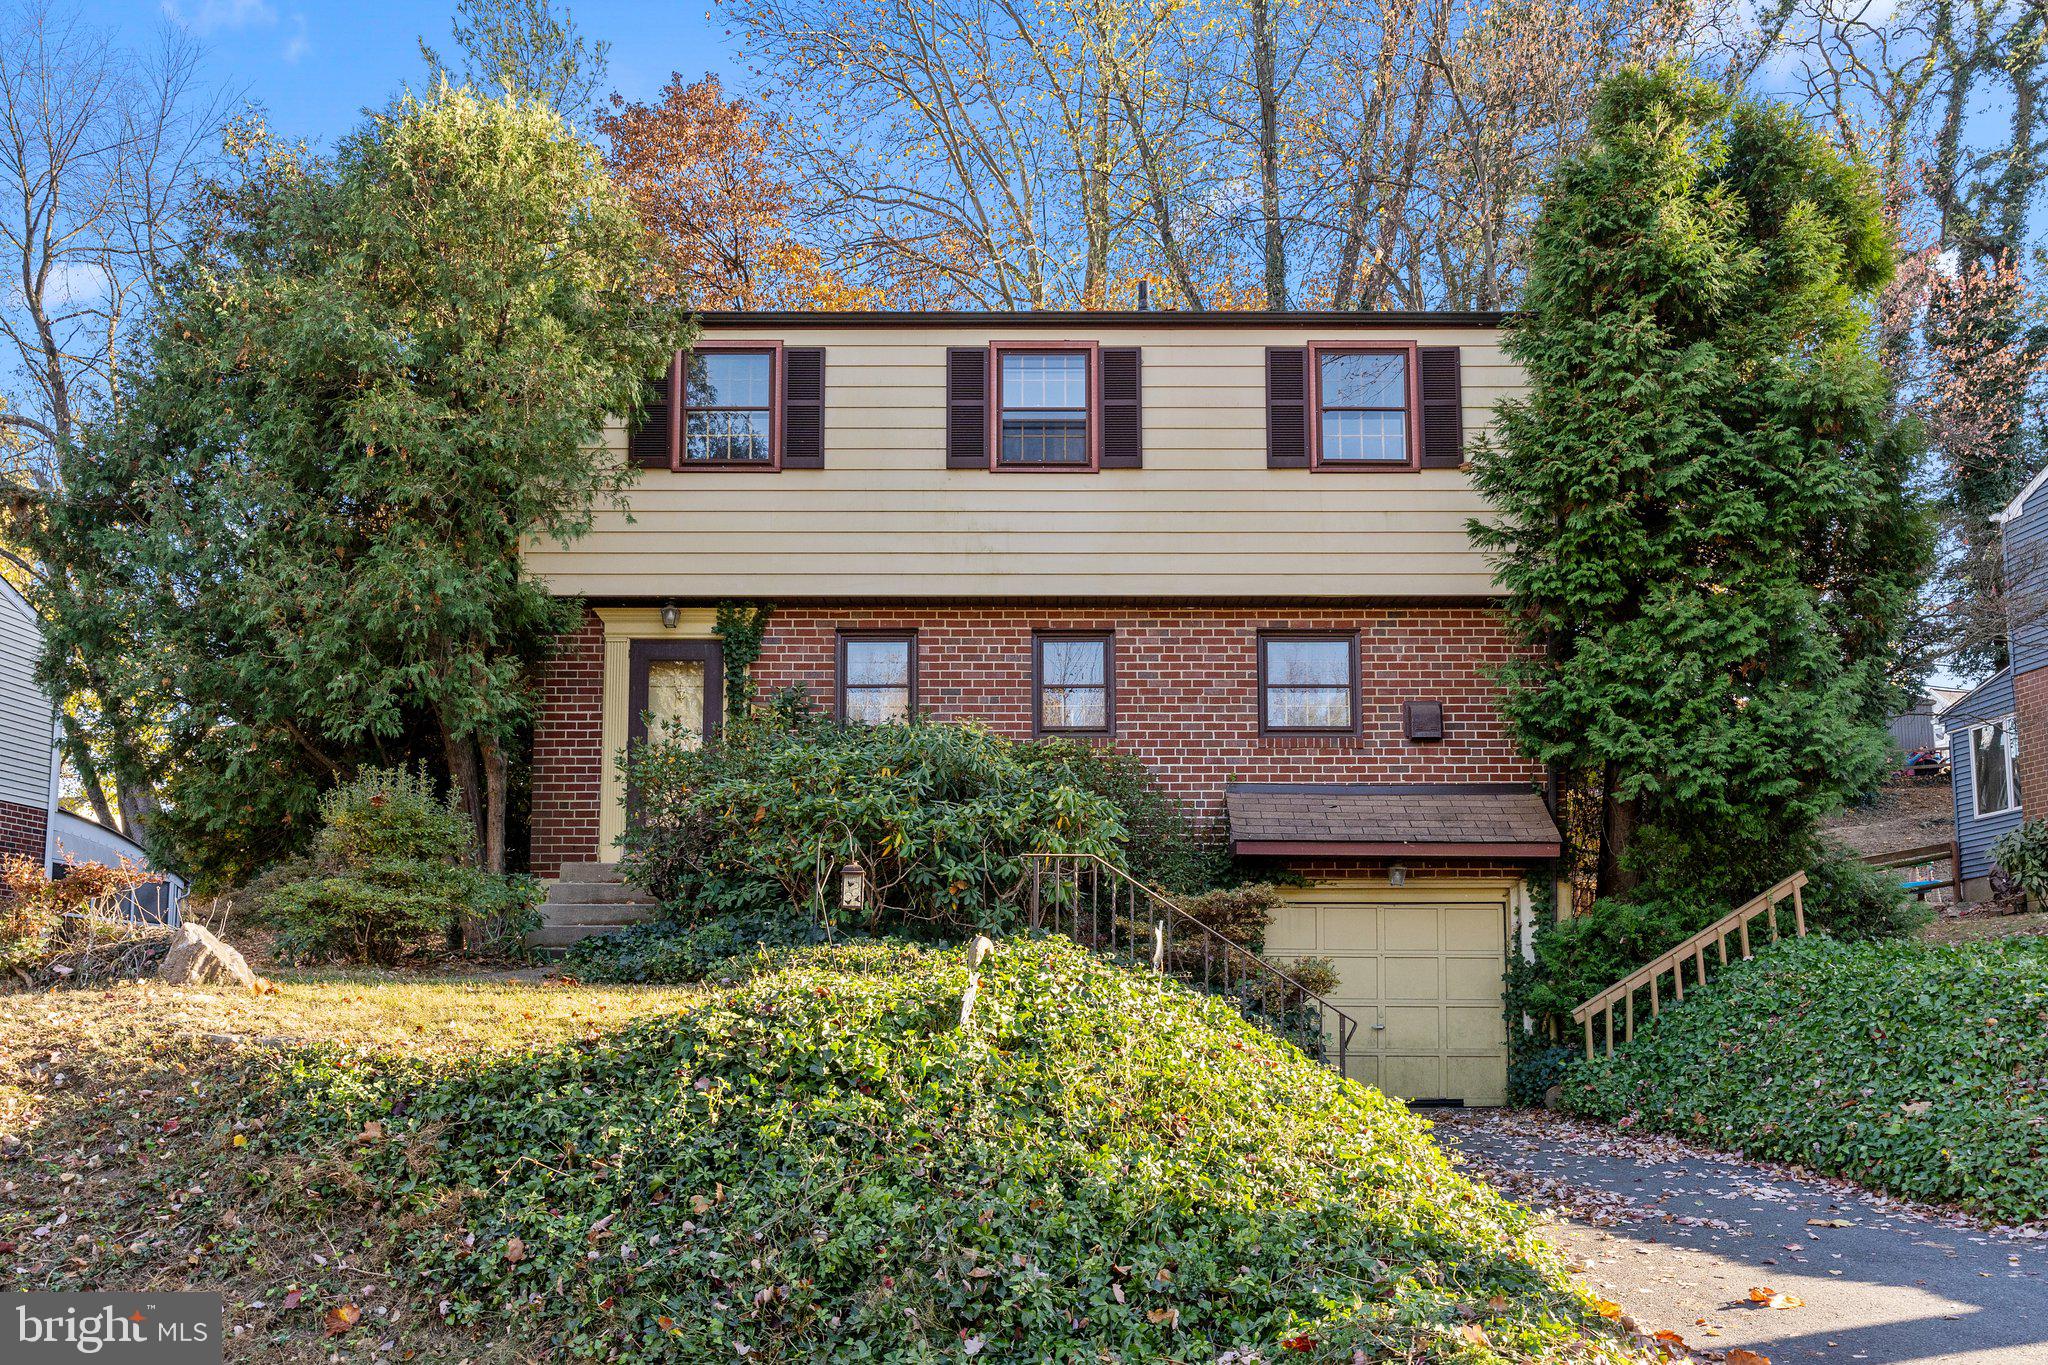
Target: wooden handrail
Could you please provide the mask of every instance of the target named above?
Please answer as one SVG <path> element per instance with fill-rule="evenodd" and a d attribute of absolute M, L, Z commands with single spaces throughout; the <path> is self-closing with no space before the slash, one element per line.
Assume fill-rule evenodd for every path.
<path fill-rule="evenodd" d="M 1648 986 L 1653 1017 L 1661 1011 L 1660 980 L 1666 972 L 1671 973 L 1675 1000 L 1682 1000 L 1685 992 L 1684 967 L 1688 959 L 1695 965 L 1695 985 L 1705 984 L 1708 948 L 1715 950 L 1720 966 L 1729 963 L 1728 940 L 1731 935 L 1737 938 L 1742 959 L 1752 958 L 1748 924 L 1758 915 L 1770 913 L 1771 938 L 1775 942 L 1780 936 L 1775 907 L 1789 897 L 1792 902 L 1796 935 L 1806 935 L 1801 892 L 1808 882 L 1804 870 L 1796 872 L 1573 1010 L 1572 1019 L 1583 1026 L 1587 1058 L 1595 1056 L 1595 1017 L 1604 1014 L 1606 1051 L 1611 1056 L 1615 1043 L 1615 1006 L 1620 1005 L 1624 1014 L 1623 1041 L 1633 1040 L 1636 992 Z"/>

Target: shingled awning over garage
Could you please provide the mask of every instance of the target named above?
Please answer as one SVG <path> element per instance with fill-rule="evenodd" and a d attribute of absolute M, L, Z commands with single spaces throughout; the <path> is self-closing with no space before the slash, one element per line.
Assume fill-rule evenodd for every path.
<path fill-rule="evenodd" d="M 1233 852 L 1248 856 L 1319 856 L 1394 857 L 1428 855 L 1459 858 L 1548 859 L 1560 854 L 1560 834 L 1540 796 L 1527 786 L 1481 784 L 1360 785 L 1345 784 L 1230 784 L 1225 794 Z"/>

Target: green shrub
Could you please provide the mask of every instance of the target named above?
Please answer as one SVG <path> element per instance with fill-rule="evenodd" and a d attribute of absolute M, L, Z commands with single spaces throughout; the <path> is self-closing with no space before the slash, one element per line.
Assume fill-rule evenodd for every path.
<path fill-rule="evenodd" d="M 469 865 L 474 849 L 473 827 L 451 794 L 443 799 L 423 771 L 372 769 L 326 794 L 320 805 L 321 824 L 306 858 L 289 860 L 253 882 L 248 897 L 256 914 L 277 929 L 276 952 L 287 962 L 353 961 L 389 965 L 441 948 L 457 933 L 471 951 L 496 956 L 520 953 L 522 936 L 537 924 L 541 889 L 533 879 L 489 874 Z"/>
<path fill-rule="evenodd" d="M 813 922 L 788 915 L 753 918 L 730 916 L 707 919 L 688 926 L 658 920 L 631 926 L 618 934 L 592 936 L 575 943 L 564 956 L 564 970 L 586 981 L 635 984 L 691 984 L 724 974 L 722 970 L 735 958 L 773 948 L 821 942 L 823 930 Z"/>
<path fill-rule="evenodd" d="M 844 725 L 809 716 L 768 715 L 734 722 L 718 742 L 694 750 L 660 743 L 636 750 L 628 773 L 637 816 L 627 836 L 626 876 L 655 893 L 671 917 L 683 923 L 731 915 L 752 918 L 793 914 L 849 931 L 930 933 L 1013 928 L 1026 851 L 1116 853 L 1125 833 L 1118 811 L 1107 799 L 1064 780 L 1070 765 L 1042 758 L 973 724 Z M 859 913 L 840 909 L 839 874 L 848 862 L 859 862 L 869 887 L 869 905 Z"/>
<path fill-rule="evenodd" d="M 1992 845 L 1991 856 L 1997 867 L 2003 869 L 2025 895 L 2036 900 L 2048 898 L 2048 821 L 2030 820 L 2000 838 Z"/>
<path fill-rule="evenodd" d="M 1393 1360 L 1454 1362 L 1621 1359 L 1619 1343 L 1518 1208 L 1455 1171 L 1406 1107 L 1305 1060 L 1214 999 L 1053 940 L 1004 943 L 985 965 L 970 1027 L 954 1027 L 967 974 L 961 953 L 878 943 L 767 952 L 768 967 L 689 1010 L 643 1020 L 609 1036 L 514 1057 L 457 1063 L 322 1051 L 285 1057 L 250 1112 L 280 1159 L 333 1170 L 275 1207 L 310 1224 L 369 1210 L 401 1240 L 399 1263 L 456 1325 L 526 1337 L 522 1355 L 626 1362 L 766 1360 L 1029 1361 Z"/>
<path fill-rule="evenodd" d="M 2048 1217 L 2048 1032 L 2048 939 L 2010 939 L 1941 946 L 1905 941 L 1850 943 L 1812 937 L 1768 949 L 1754 962 L 1734 965 L 1615 1053 L 1573 1065 L 1563 1093 L 1567 1107 L 1589 1116 L 1671 1132 L 1763 1158 L 1791 1161 L 1901 1195 L 1951 1202 L 2005 1221 Z"/>
<path fill-rule="evenodd" d="M 1067 739 L 1050 739 L 1016 747 L 1022 761 L 1035 772 L 1104 799 L 1116 810 L 1124 830 L 1123 857 L 1127 870 L 1141 882 L 1182 897 L 1236 884 L 1251 877 L 1231 857 L 1222 829 L 1198 829 L 1179 802 L 1164 792 L 1149 769 L 1138 759 L 1108 746 Z"/>

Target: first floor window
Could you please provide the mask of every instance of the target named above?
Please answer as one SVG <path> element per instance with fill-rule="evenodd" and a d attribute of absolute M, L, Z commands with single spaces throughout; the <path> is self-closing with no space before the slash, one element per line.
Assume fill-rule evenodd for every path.
<path fill-rule="evenodd" d="M 1089 446 L 1088 354 L 1084 352 L 1024 350 L 999 352 L 999 463 L 1008 466 L 1088 466 L 1091 462 Z"/>
<path fill-rule="evenodd" d="M 774 354 L 766 351 L 698 351 L 687 356 L 684 392 L 685 415 L 682 457 L 683 463 L 772 463 L 773 457 L 771 424 Z"/>
<path fill-rule="evenodd" d="M 1268 732 L 1352 732 L 1357 725 L 1357 697 L 1356 640 L 1349 635 L 1275 633 L 1259 638 L 1261 727 Z"/>
<path fill-rule="evenodd" d="M 1038 729 L 1047 733 L 1108 734 L 1112 727 L 1112 637 L 1106 633 L 1076 634 L 1047 633 L 1037 636 L 1034 641 Z"/>
<path fill-rule="evenodd" d="M 2017 775 L 2017 752 L 2012 718 L 2008 718 L 1978 727 L 1971 731 L 1971 751 L 1975 814 L 1980 817 L 2016 810 L 2020 803 Z"/>
<path fill-rule="evenodd" d="M 1410 460 L 1408 354 L 1404 351 L 1318 352 L 1319 460 L 1325 464 L 1405 464 Z"/>
<path fill-rule="evenodd" d="M 885 634 L 849 634 L 840 636 L 839 709 L 842 720 L 865 724 L 880 724 L 910 721 L 915 711 L 915 635 L 904 633 Z"/>

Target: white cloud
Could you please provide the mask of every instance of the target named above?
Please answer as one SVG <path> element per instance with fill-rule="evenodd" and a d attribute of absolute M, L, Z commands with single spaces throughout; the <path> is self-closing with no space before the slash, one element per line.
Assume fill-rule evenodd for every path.
<path fill-rule="evenodd" d="M 197 33 L 205 34 L 220 31 L 235 31 L 252 27 L 271 27 L 277 23 L 277 14 L 267 0 L 202 0 L 195 9 L 188 10 L 181 0 L 162 0 L 162 11 L 174 22 Z"/>
<path fill-rule="evenodd" d="M 310 52 L 310 42 L 305 14 L 296 12 L 292 15 L 293 23 L 293 30 L 282 51 L 281 58 L 287 65 L 295 65 Z"/>

